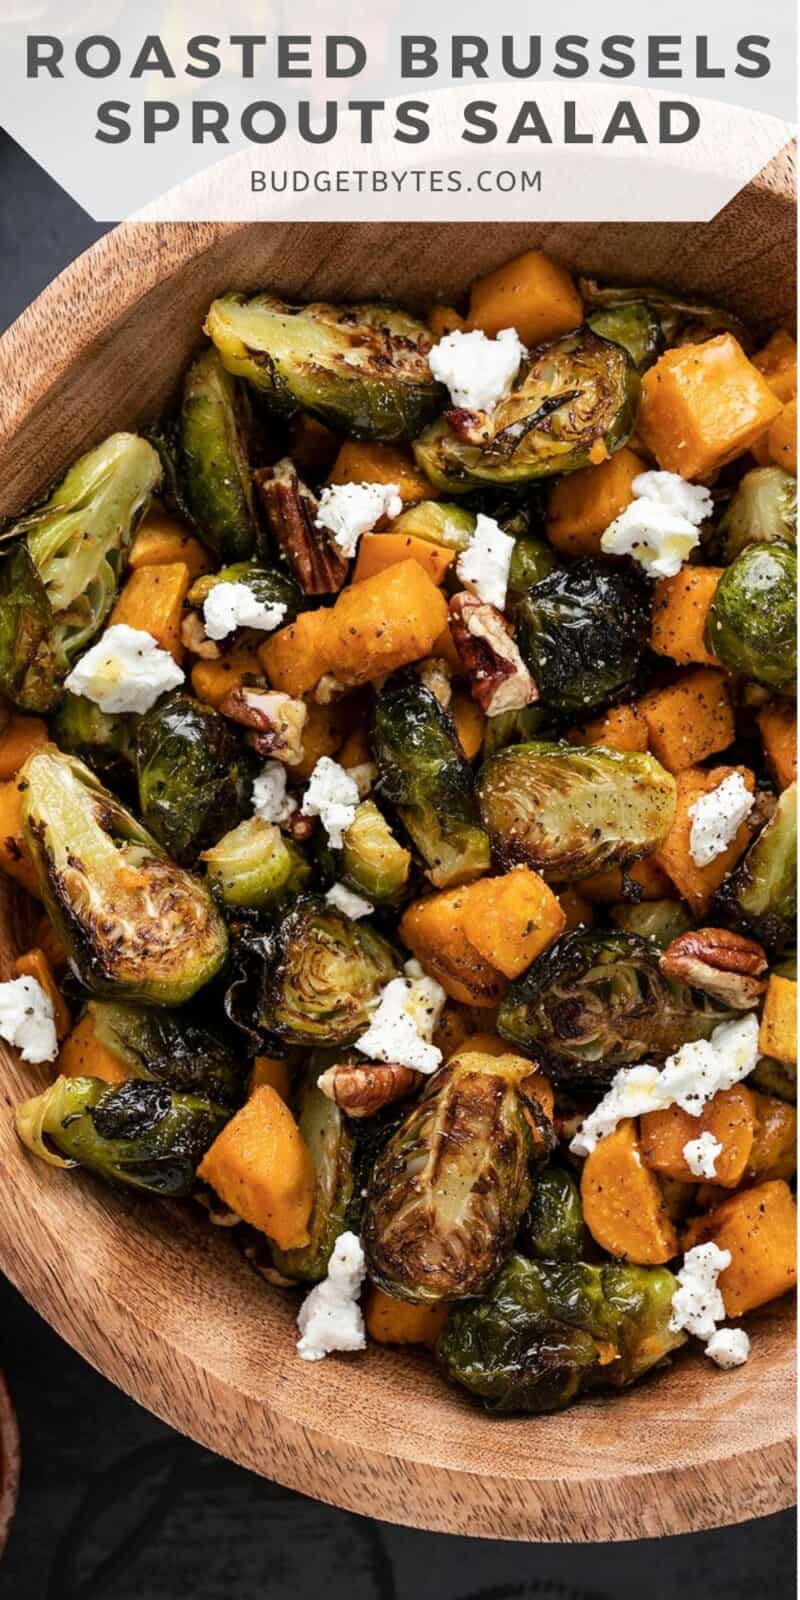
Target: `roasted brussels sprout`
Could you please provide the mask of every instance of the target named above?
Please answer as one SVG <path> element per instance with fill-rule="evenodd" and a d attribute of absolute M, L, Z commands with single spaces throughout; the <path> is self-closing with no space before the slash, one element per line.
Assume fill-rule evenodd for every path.
<path fill-rule="evenodd" d="M 675 780 L 651 756 L 596 747 L 534 741 L 502 749 L 485 762 L 477 780 L 481 815 L 499 861 L 507 868 L 522 863 L 533 867 L 550 881 L 570 882 L 614 866 L 623 868 L 656 851 L 668 833 L 675 813 Z"/>
<path fill-rule="evenodd" d="M 533 350 L 522 366 L 512 392 L 489 414 L 452 410 L 432 424 L 413 446 L 418 463 L 437 487 L 458 494 L 483 483 L 503 486 L 574 470 L 590 464 L 592 449 L 602 445 L 610 455 L 624 444 L 634 425 L 640 382 L 632 360 L 624 348 L 599 337 L 587 327 Z"/>
<path fill-rule="evenodd" d="M 175 1011 L 118 1002 L 94 1000 L 87 1003 L 97 1041 L 116 1057 L 131 1077 L 156 1080 L 176 1090 L 204 1095 L 220 1105 L 236 1106 L 244 1097 L 246 1069 L 244 1061 L 224 1033 L 199 1010 L 190 1007 Z"/>
<path fill-rule="evenodd" d="M 650 941 L 619 931 L 595 931 L 578 929 L 556 940 L 509 989 L 500 1006 L 497 1025 L 500 1035 L 533 1055 L 557 1081 L 608 1084 L 619 1067 L 668 1056 L 688 1041 L 709 1037 L 716 1026 L 734 1016 L 709 997 L 666 978 L 659 969 L 659 949 Z"/>
<path fill-rule="evenodd" d="M 509 614 L 516 615 L 520 603 L 532 588 L 552 573 L 557 561 L 552 548 L 546 540 L 536 535 L 529 534 L 517 539 L 512 553 L 508 580 L 506 609 Z"/>
<path fill-rule="evenodd" d="M 517 634 L 522 652 L 535 679 L 543 708 L 563 713 L 586 714 L 623 694 L 634 682 L 649 635 L 651 599 L 646 580 L 631 570 L 614 570 L 588 558 L 542 579 L 524 596 L 517 609 Z"/>
<path fill-rule="evenodd" d="M 601 337 L 623 346 L 628 352 L 638 371 L 642 373 L 655 363 L 664 348 L 664 338 L 660 323 L 653 309 L 643 300 L 633 300 L 617 305 L 610 305 L 591 312 L 587 319 L 588 325 Z"/>
<path fill-rule="evenodd" d="M 772 955 L 780 955 L 794 944 L 796 935 L 797 865 L 797 784 L 793 784 L 780 795 L 774 814 L 757 836 L 733 872 L 725 879 L 714 900 L 713 914 L 728 925 L 757 939 Z"/>
<path fill-rule="evenodd" d="M 114 787 L 127 787 L 135 781 L 135 761 L 136 731 L 139 720 L 138 715 L 105 713 L 92 700 L 66 690 L 54 714 L 52 725 L 53 738 L 60 749 L 81 759 L 105 782 Z"/>
<path fill-rule="evenodd" d="M 476 518 L 472 511 L 452 503 L 428 500 L 412 506 L 392 522 L 392 533 L 412 536 L 460 552 L 468 547 L 474 531 Z"/>
<path fill-rule="evenodd" d="M 211 591 L 220 583 L 240 583 L 249 588 L 257 601 L 267 606 L 283 603 L 287 609 L 283 622 L 290 623 L 300 610 L 304 609 L 307 603 L 298 586 L 287 572 L 250 562 L 235 562 L 212 574 L 205 574 L 196 580 L 189 592 L 187 598 L 190 605 L 201 608 Z"/>
<path fill-rule="evenodd" d="M 512 1055 L 496 1057 L 466 1051 L 455 1056 L 429 1080 L 420 1099 L 379 1154 L 370 1179 L 362 1224 L 362 1235 L 371 1278 L 394 1297 L 419 1303 L 461 1299 L 483 1293 L 511 1248 L 530 1195 L 530 1167 L 535 1152 L 529 1117 L 543 1118 L 537 1102 L 526 1096 L 524 1082 L 533 1065 Z"/>
<path fill-rule="evenodd" d="M 729 670 L 779 690 L 794 692 L 797 663 L 797 558 L 795 546 L 777 540 L 771 543 L 750 544 L 728 567 L 717 585 L 706 622 L 705 643 Z"/>
<path fill-rule="evenodd" d="M 317 1069 L 312 1062 L 300 1091 L 296 1112 L 297 1123 L 313 1158 L 316 1176 L 314 1202 L 308 1226 L 309 1244 L 286 1251 L 272 1245 L 273 1266 L 285 1277 L 302 1282 L 317 1282 L 325 1277 L 331 1253 L 338 1237 L 349 1225 L 354 1196 L 354 1159 L 355 1141 L 347 1119 L 333 1102 L 316 1085 Z"/>
<path fill-rule="evenodd" d="M 729 565 L 750 545 L 780 540 L 790 544 L 796 541 L 797 503 L 797 479 L 777 466 L 755 467 L 743 476 L 720 521 L 717 532 L 723 560 Z"/>
<path fill-rule="evenodd" d="M 226 929 L 205 886 L 170 859 L 158 843 L 79 760 L 56 751 L 43 750 L 30 756 L 22 770 L 24 834 L 34 861 L 45 904 L 76 973 L 87 988 L 99 994 L 170 1006 L 182 1004 L 215 975 L 225 960 L 227 945 Z"/>
<path fill-rule="evenodd" d="M 274 409 L 287 415 L 301 408 L 351 436 L 389 441 L 411 440 L 440 408 L 446 392 L 433 380 L 427 358 L 434 341 L 427 327 L 402 310 L 374 303 L 340 307 L 317 303 L 294 308 L 263 293 L 248 300 L 244 295 L 228 294 L 212 302 L 205 327 L 228 370 L 250 381 Z"/>
<path fill-rule="evenodd" d="M 673 940 L 692 927 L 692 920 L 683 903 L 675 900 L 661 899 L 637 903 L 617 904 L 610 909 L 611 922 L 621 930 L 655 942 L 661 949 L 665 949 Z"/>
<path fill-rule="evenodd" d="M 183 483 L 191 514 L 206 544 L 225 561 L 242 561 L 251 555 L 257 546 L 259 532 L 249 460 L 250 411 L 245 389 L 226 370 L 213 346 L 200 355 L 189 369 L 184 382 L 180 423 Z"/>
<path fill-rule="evenodd" d="M 184 864 L 195 859 L 204 848 L 212 845 L 250 811 L 250 794 L 255 763 L 232 723 L 221 714 L 180 690 L 158 701 L 139 721 L 136 739 L 136 762 L 140 810 L 144 823 L 175 859 Z"/>
<path fill-rule="evenodd" d="M 300 892 L 310 875 L 311 867 L 301 849 L 274 824 L 254 815 L 223 835 L 214 846 L 201 854 L 210 880 L 227 906 L 259 910 L 284 903 L 286 897 Z"/>
<path fill-rule="evenodd" d="M 563 1167 L 548 1165 L 536 1178 L 529 1207 L 523 1220 L 520 1232 L 521 1243 L 527 1254 L 539 1259 L 553 1261 L 581 1261 L 585 1248 L 585 1231 L 579 1189 L 573 1176 Z"/>
<path fill-rule="evenodd" d="M 411 866 L 411 855 L 395 839 L 384 817 L 373 801 L 369 800 L 358 805 L 354 820 L 345 832 L 341 856 L 342 876 L 347 885 L 366 896 L 376 904 L 396 904 L 403 896 L 409 877 Z"/>
<path fill-rule="evenodd" d="M 610 309 L 644 302 L 656 315 L 665 341 L 668 346 L 702 342 L 724 332 L 731 332 L 747 351 L 753 346 L 746 325 L 736 315 L 721 307 L 689 299 L 652 286 L 645 287 L 600 285 L 596 280 L 581 277 L 579 281 L 580 294 L 592 313 L 595 309 Z"/>
<path fill-rule="evenodd" d="M 542 732 L 548 722 L 548 714 L 540 704 L 536 703 L 517 711 L 502 712 L 485 720 L 482 749 L 484 760 L 509 746 L 528 742 L 539 737 L 548 737 Z"/>
<path fill-rule="evenodd" d="M 797 1102 L 797 1071 L 796 1064 L 781 1062 L 769 1057 L 763 1056 L 759 1060 L 748 1081 L 750 1085 L 765 1094 L 771 1095 L 793 1104 Z"/>
<path fill-rule="evenodd" d="M 106 1180 L 164 1196 L 187 1197 L 194 1191 L 196 1167 L 228 1119 L 231 1112 L 203 1096 L 178 1092 L 161 1084 L 134 1079 L 112 1088 L 99 1079 L 60 1076 L 41 1094 L 18 1106 L 16 1116 L 17 1131 L 28 1148 L 47 1163 L 63 1168 L 80 1164 Z"/>
<path fill-rule="evenodd" d="M 490 861 L 489 842 L 478 822 L 471 769 L 463 754 L 453 724 L 435 696 L 413 671 L 394 674 L 379 694 L 375 711 L 373 749 L 379 772 L 375 793 L 391 804 L 426 865 L 430 879 L 437 888 L 465 882 L 487 870 Z"/>
<path fill-rule="evenodd" d="M 40 581 L 37 585 L 16 549 L 11 551 L 12 568 L 0 581 L 0 662 L 5 688 L 23 708 L 47 711 L 57 702 L 61 684 L 74 657 L 86 648 L 103 624 L 115 598 L 119 579 L 134 531 L 161 482 L 161 466 L 157 453 L 145 439 L 129 433 L 116 433 L 79 459 L 46 501 L 4 529 L 3 543 L 24 544 Z M 23 627 L 18 615 L 22 595 L 31 613 Z M 51 609 L 47 619 L 41 588 Z"/>
<path fill-rule="evenodd" d="M 350 1043 L 368 1027 L 370 1005 L 399 970 L 399 962 L 391 946 L 366 921 L 353 921 L 324 902 L 312 897 L 299 903 L 285 919 L 278 932 L 275 958 L 263 989 L 258 1020 L 264 1029 L 293 1044 L 333 1045 Z"/>
<path fill-rule="evenodd" d="M 280 1040 L 259 1023 L 258 1016 L 267 979 L 275 958 L 276 936 L 271 920 L 262 923 L 257 916 L 246 915 L 240 920 L 229 922 L 229 956 L 225 974 L 223 1009 L 228 1020 L 246 1038 L 250 1054 L 266 1048 L 281 1057 L 286 1049 Z"/>
<path fill-rule="evenodd" d="M 593 1266 L 578 1262 L 534 1262 L 515 1254 L 504 1266 L 485 1298 L 451 1310 L 437 1345 L 437 1356 L 447 1376 L 481 1399 L 491 1411 L 536 1413 L 562 1409 L 588 1390 L 616 1389 L 630 1384 L 687 1341 L 685 1332 L 672 1333 L 669 1324 L 677 1281 L 669 1269 L 613 1264 Z"/>

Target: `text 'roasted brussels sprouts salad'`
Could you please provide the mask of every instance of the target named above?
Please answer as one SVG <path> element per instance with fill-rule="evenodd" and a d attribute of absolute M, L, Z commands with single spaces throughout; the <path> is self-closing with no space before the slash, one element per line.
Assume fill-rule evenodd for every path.
<path fill-rule="evenodd" d="M 36 942 L 0 989 L 0 1033 L 31 1063 L 54 1062 L 51 1084 L 16 1109 L 18 1135 L 37 1157 L 152 1194 L 198 1201 L 271 1285 L 300 1286 L 298 1355 L 309 1360 L 378 1343 L 428 1346 L 445 1377 L 497 1412 L 541 1412 L 632 1383 L 694 1337 L 722 1368 L 746 1361 L 751 1336 L 739 1320 L 795 1283 L 795 884 L 796 345 L 785 330 L 757 336 L 726 311 L 652 289 L 602 287 L 532 250 L 473 284 L 466 313 L 437 304 L 426 319 L 381 304 L 287 306 L 269 294 L 221 296 L 172 412 L 147 434 L 116 433 L 80 458 L 56 487 L 0 533 L 0 864 L 43 908 Z"/>

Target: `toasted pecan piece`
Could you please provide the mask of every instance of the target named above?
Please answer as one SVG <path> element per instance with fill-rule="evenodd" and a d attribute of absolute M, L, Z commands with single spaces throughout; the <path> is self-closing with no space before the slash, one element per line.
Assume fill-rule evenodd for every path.
<path fill-rule="evenodd" d="M 458 654 L 470 678 L 472 696 L 487 716 L 494 716 L 506 711 L 519 710 L 538 699 L 538 690 L 534 680 L 524 663 L 504 617 L 499 610 L 465 590 L 454 596 L 450 603 L 450 630 Z"/>
<path fill-rule="evenodd" d="M 350 564 L 340 553 L 330 533 L 316 523 L 319 503 L 315 495 L 300 479 L 292 461 L 286 456 L 273 467 L 256 470 L 254 478 L 272 533 L 304 592 L 309 595 L 336 593 L 344 586 Z"/>
<path fill-rule="evenodd" d="M 373 1115 L 387 1105 L 408 1095 L 418 1081 L 419 1073 L 407 1067 L 393 1064 L 336 1064 L 326 1069 L 316 1081 L 320 1090 L 351 1118 L 362 1118 Z"/>
<path fill-rule="evenodd" d="M 665 976 L 698 989 L 734 1009 L 748 1010 L 756 1004 L 766 988 L 766 980 L 761 976 L 767 969 L 767 957 L 761 945 L 751 938 L 720 928 L 701 928 L 686 932 L 672 941 L 660 958 L 660 967 Z"/>
<path fill-rule="evenodd" d="M 224 715 L 249 730 L 249 741 L 260 756 L 281 761 L 288 766 L 297 765 L 303 758 L 302 736 L 308 714 L 305 702 L 282 692 L 243 687 L 238 687 L 229 691 L 220 703 L 219 709 Z"/>

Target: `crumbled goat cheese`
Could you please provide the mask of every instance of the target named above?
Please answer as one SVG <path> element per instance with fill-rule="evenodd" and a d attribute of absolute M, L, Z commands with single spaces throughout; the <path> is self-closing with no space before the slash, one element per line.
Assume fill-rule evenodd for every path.
<path fill-rule="evenodd" d="M 254 815 L 270 823 L 278 823 L 288 820 L 295 808 L 293 801 L 287 794 L 287 775 L 284 767 L 279 761 L 267 761 L 252 785 L 252 798 Z"/>
<path fill-rule="evenodd" d="M 341 883 L 335 883 L 328 891 L 325 897 L 328 904 L 339 910 L 346 916 L 352 920 L 356 920 L 371 914 L 375 908 L 370 902 Z"/>
<path fill-rule="evenodd" d="M 648 576 L 655 578 L 675 576 L 694 547 L 699 543 L 698 525 L 711 513 L 713 505 L 708 489 L 688 483 L 677 474 L 660 471 L 650 471 L 637 475 L 632 484 L 634 499 L 605 531 L 601 539 L 601 550 L 612 555 L 629 554 L 641 564 Z"/>
<path fill-rule="evenodd" d="M 676 1105 L 697 1117 L 714 1094 L 740 1081 L 753 1071 L 758 1057 L 758 1020 L 753 1012 L 743 1017 L 716 1027 L 709 1040 L 692 1041 L 683 1045 L 675 1055 L 669 1057 L 661 1070 L 652 1065 L 643 1064 L 618 1071 L 607 1093 L 585 1120 L 570 1143 L 571 1152 L 587 1157 L 601 1139 L 613 1132 L 622 1120 Z"/>
<path fill-rule="evenodd" d="M 501 529 L 494 518 L 479 512 L 470 545 L 458 558 L 456 566 L 458 576 L 465 586 L 481 600 L 504 611 L 511 560 L 515 541 Z"/>
<path fill-rule="evenodd" d="M 327 1276 L 309 1292 L 299 1310 L 297 1324 L 301 1336 L 297 1343 L 297 1352 L 303 1360 L 316 1361 L 335 1351 L 350 1352 L 365 1349 L 366 1343 L 363 1316 L 357 1300 L 366 1270 L 365 1258 L 359 1237 L 351 1232 L 343 1232 L 337 1240 L 329 1262 Z"/>
<path fill-rule="evenodd" d="M 0 984 L 0 1035 L 5 1041 L 19 1049 L 23 1060 L 33 1063 L 53 1060 L 58 1052 L 52 1001 L 37 980 L 27 975 Z"/>
<path fill-rule="evenodd" d="M 353 821 L 359 801 L 358 785 L 350 774 L 340 765 L 328 757 L 321 757 L 315 765 L 304 796 L 301 809 L 304 816 L 319 816 L 328 835 L 329 842 L 334 849 L 342 848 L 344 833 Z"/>
<path fill-rule="evenodd" d="M 507 328 L 498 333 L 496 339 L 490 339 L 480 330 L 465 332 L 456 330 L 442 338 L 429 353 L 429 364 L 433 376 L 448 388 L 453 406 L 471 411 L 491 411 L 510 391 L 526 351 L 515 329 Z"/>
<path fill-rule="evenodd" d="M 683 1147 L 683 1155 L 690 1172 L 694 1177 L 711 1181 L 716 1177 L 716 1162 L 723 1149 L 722 1143 L 709 1131 L 705 1131 L 695 1139 L 688 1141 Z"/>
<path fill-rule="evenodd" d="M 751 1347 L 750 1340 L 745 1330 L 724 1327 L 716 1330 L 706 1344 L 705 1355 L 709 1357 L 722 1369 L 727 1370 L 740 1366 L 748 1360 Z"/>
<path fill-rule="evenodd" d="M 383 515 L 393 519 L 401 514 L 402 506 L 398 484 L 371 483 L 361 482 L 325 486 L 320 496 L 316 525 L 329 531 L 342 555 L 347 558 L 355 556 L 360 536 L 372 529 Z"/>
<path fill-rule="evenodd" d="M 748 790 L 740 773 L 735 771 L 728 776 L 713 790 L 700 796 L 687 812 L 692 821 L 690 840 L 690 855 L 696 866 L 704 868 L 729 846 L 754 805 L 754 797 Z"/>
<path fill-rule="evenodd" d="M 732 1258 L 730 1251 L 721 1249 L 712 1241 L 694 1247 L 687 1252 L 677 1276 L 679 1286 L 672 1296 L 672 1311 L 669 1324 L 670 1331 L 676 1332 L 684 1330 L 705 1341 L 710 1340 L 716 1331 L 716 1324 L 725 1318 L 725 1307 L 717 1281 L 720 1273 L 730 1265 Z"/>
<path fill-rule="evenodd" d="M 446 998 L 445 992 L 436 981 L 426 976 L 416 962 L 409 962 L 405 969 L 406 977 L 393 979 L 383 989 L 371 1017 L 369 1028 L 356 1042 L 357 1048 L 371 1059 L 409 1067 L 427 1074 L 432 1072 L 441 1064 L 442 1052 L 430 1040 L 440 1017 Z"/>
<path fill-rule="evenodd" d="M 213 587 L 204 602 L 203 611 L 206 635 L 216 641 L 226 637 L 240 627 L 247 627 L 267 632 L 276 629 L 283 620 L 287 609 L 286 604 L 282 602 L 267 604 L 258 600 L 248 585 L 240 582 L 221 582 Z"/>
<path fill-rule="evenodd" d="M 169 653 L 161 648 L 150 633 L 124 624 L 115 624 L 107 629 L 99 640 L 82 656 L 64 682 L 66 688 L 93 701 L 106 713 L 145 713 L 161 695 L 184 681 L 184 674 Z"/>

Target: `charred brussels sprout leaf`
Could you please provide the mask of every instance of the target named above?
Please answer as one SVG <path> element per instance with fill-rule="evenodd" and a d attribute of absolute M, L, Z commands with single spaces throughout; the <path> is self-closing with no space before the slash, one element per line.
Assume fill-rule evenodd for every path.
<path fill-rule="evenodd" d="M 274 1267 L 286 1277 L 305 1282 L 318 1282 L 325 1276 L 332 1251 L 338 1237 L 349 1225 L 349 1214 L 354 1195 L 354 1137 L 347 1125 L 348 1119 L 319 1089 L 316 1084 L 317 1070 L 311 1067 L 301 1088 L 296 1114 L 299 1127 L 313 1158 L 316 1176 L 314 1202 L 308 1226 L 309 1243 L 302 1247 L 283 1251 L 273 1244 L 272 1255 Z"/>
<path fill-rule="evenodd" d="M 734 1015 L 706 996 L 667 979 L 659 969 L 659 950 L 652 942 L 621 931 L 598 932 L 578 930 L 561 937 L 545 951 L 521 978 L 512 983 L 499 1008 L 498 1029 L 501 1036 L 535 1056 L 556 1080 L 606 1084 L 619 1067 L 669 1055 L 687 1041 L 708 1038 L 715 1027 Z"/>
<path fill-rule="evenodd" d="M 131 1077 L 156 1080 L 177 1090 L 204 1095 L 221 1105 L 236 1106 L 244 1097 L 245 1064 L 220 1029 L 194 1008 L 173 1011 L 111 1001 L 90 1001 L 88 1006 L 97 1040 L 115 1056 Z"/>
<path fill-rule="evenodd" d="M 651 602 L 646 580 L 631 571 L 614 570 L 587 558 L 541 580 L 523 598 L 516 613 L 520 646 L 537 684 L 543 708 L 564 713 L 585 714 L 622 695 L 634 681 L 649 634 Z"/>
<path fill-rule="evenodd" d="M 590 309 L 590 316 L 595 309 L 609 310 L 644 302 L 657 317 L 665 341 L 668 346 L 702 342 L 724 332 L 732 333 L 746 351 L 753 347 L 746 325 L 736 315 L 719 306 L 689 299 L 652 286 L 643 287 L 602 285 L 590 278 L 579 278 L 579 289 L 584 302 Z"/>
<path fill-rule="evenodd" d="M 574 1178 L 565 1168 L 549 1165 L 536 1178 L 530 1203 L 521 1228 L 521 1241 L 528 1253 L 536 1258 L 553 1261 L 580 1261 L 584 1253 L 585 1233 L 579 1190 Z"/>
<path fill-rule="evenodd" d="M 552 573 L 557 563 L 552 548 L 545 539 L 532 534 L 517 539 L 512 553 L 508 581 L 506 611 L 516 617 L 520 604 L 532 588 Z"/>
<path fill-rule="evenodd" d="M 669 1323 L 677 1281 L 667 1268 L 528 1261 L 516 1254 L 506 1263 L 485 1299 L 452 1309 L 437 1345 L 437 1356 L 447 1376 L 473 1393 L 492 1411 L 538 1413 L 563 1409 L 586 1391 L 621 1388 L 636 1380 L 686 1341 L 686 1333 L 671 1333 Z"/>
<path fill-rule="evenodd" d="M 196 1167 L 230 1116 L 230 1112 L 201 1095 L 180 1093 L 163 1085 L 135 1079 L 111 1088 L 99 1079 L 60 1076 L 45 1092 L 17 1108 L 17 1131 L 28 1148 L 52 1165 L 80 1165 L 110 1182 L 119 1183 L 162 1196 L 187 1197 L 194 1191 Z"/>
<path fill-rule="evenodd" d="M 600 336 L 612 342 L 622 345 L 628 352 L 638 371 L 642 373 L 655 363 L 664 348 L 664 339 L 660 323 L 653 309 L 643 300 L 633 300 L 614 306 L 608 306 L 592 312 L 587 319 L 589 326 Z"/>
<path fill-rule="evenodd" d="M 610 455 L 624 444 L 632 429 L 638 404 L 639 378 L 628 351 L 599 337 L 588 327 L 533 350 L 522 366 L 512 392 L 489 413 L 451 411 L 435 422 L 413 446 L 417 461 L 436 486 L 457 494 L 484 483 L 505 486 L 571 471 L 590 464 L 592 449 L 602 445 Z"/>
<path fill-rule="evenodd" d="M 650 755 L 535 741 L 502 749 L 486 761 L 477 780 L 481 815 L 498 859 L 507 868 L 520 863 L 534 867 L 549 881 L 564 882 L 577 880 L 614 866 L 623 868 L 656 851 L 669 831 L 675 812 L 675 780 Z"/>
<path fill-rule="evenodd" d="M 548 720 L 546 711 L 537 703 L 526 707 L 521 710 L 503 712 L 486 719 L 484 730 L 482 749 L 484 760 L 511 745 L 515 745 L 536 739 L 537 735 L 544 737 L 543 730 Z"/>
<path fill-rule="evenodd" d="M 6 527 L 2 541 L 24 544 L 40 582 L 34 582 L 21 555 L 0 582 L 0 644 L 4 674 L 18 704 L 29 710 L 49 710 L 57 701 L 61 684 L 74 657 L 88 646 L 110 612 L 133 533 L 162 480 L 158 454 L 141 436 L 119 432 L 79 459 L 45 502 Z M 24 629 L 15 616 L 22 589 L 31 611 Z M 46 615 L 42 590 L 51 611 Z"/>
<path fill-rule="evenodd" d="M 13 547 L 0 564 L 0 691 L 11 700 L 25 700 L 23 691 L 31 664 L 38 659 L 40 663 L 47 657 L 53 621 L 52 609 L 45 588 L 24 542 Z"/>
<path fill-rule="evenodd" d="M 78 759 L 46 749 L 31 756 L 23 768 L 23 830 L 35 864 L 45 904 L 81 982 L 94 993 L 164 1005 L 181 1005 L 216 974 L 226 958 L 226 929 L 205 886 L 170 859 L 158 843 Z"/>
<path fill-rule="evenodd" d="M 280 905 L 290 896 L 299 892 L 307 881 L 311 868 L 300 848 L 276 826 L 259 817 L 252 817 L 244 820 L 218 840 L 217 844 L 202 854 L 210 880 L 226 906 L 258 910 Z"/>
<path fill-rule="evenodd" d="M 277 935 L 276 959 L 265 985 L 259 1013 L 260 1026 L 287 1042 L 312 1045 L 348 1044 L 367 1029 L 371 1004 L 400 967 L 392 947 L 366 922 L 354 921 L 322 901 L 311 898 L 300 903 L 284 920 Z"/>
<path fill-rule="evenodd" d="M 379 694 L 375 712 L 373 750 L 380 774 L 374 793 L 391 804 L 426 865 L 430 879 L 438 888 L 464 882 L 489 868 L 489 842 L 478 821 L 471 769 L 463 754 L 453 724 L 435 696 L 412 671 L 394 675 Z"/>
<path fill-rule="evenodd" d="M 137 731 L 136 756 L 140 810 L 144 823 L 175 859 L 183 863 L 192 861 L 207 846 L 211 846 L 248 812 L 254 763 L 233 725 L 218 712 L 178 690 L 160 701 L 141 718 Z"/>
<path fill-rule="evenodd" d="M 780 955 L 794 944 L 796 925 L 797 877 L 797 786 L 793 784 L 780 795 L 775 812 L 750 846 L 744 857 L 724 882 L 715 899 L 713 912 L 727 924 L 757 939 L 772 955 Z"/>
<path fill-rule="evenodd" d="M 731 564 L 750 544 L 778 542 L 796 543 L 797 501 L 797 479 L 777 466 L 755 467 L 743 476 L 719 523 L 718 534 L 723 560 Z"/>
<path fill-rule="evenodd" d="M 288 624 L 295 618 L 296 614 L 307 606 L 305 598 L 289 574 L 254 562 L 237 562 L 214 573 L 201 576 L 193 585 L 187 597 L 190 605 L 200 609 L 211 592 L 219 583 L 237 583 L 245 585 L 252 593 L 257 602 L 267 605 L 284 604 L 287 608 L 283 622 Z"/>
<path fill-rule="evenodd" d="M 265 1037 L 269 1037 L 266 1029 L 259 1024 L 258 1015 L 266 982 L 275 956 L 275 934 L 271 926 L 260 925 L 257 919 L 244 918 L 230 924 L 229 958 L 225 975 L 226 982 L 223 1003 L 225 1015 L 237 1030 L 245 1036 L 252 1054 L 264 1047 Z"/>
<path fill-rule="evenodd" d="M 348 886 L 365 895 L 376 904 L 394 904 L 401 900 L 408 881 L 411 865 L 411 855 L 395 839 L 384 817 L 373 801 L 364 801 L 358 807 L 353 821 L 345 832 L 341 856 L 342 876 Z"/>
<path fill-rule="evenodd" d="M 66 691 L 54 715 L 52 729 L 54 739 L 60 749 L 81 759 L 106 782 L 115 788 L 128 786 L 135 778 L 135 751 L 138 716 L 131 714 L 108 714 L 86 697 Z"/>
<path fill-rule="evenodd" d="M 706 644 L 728 669 L 771 687 L 792 692 L 796 681 L 797 593 L 797 559 L 795 546 L 777 540 L 771 543 L 750 544 L 728 567 L 717 586 L 706 623 Z"/>
<path fill-rule="evenodd" d="M 624 931 L 655 942 L 661 949 L 665 949 L 672 941 L 692 927 L 692 920 L 683 903 L 673 900 L 662 899 L 650 901 L 643 901 L 637 904 L 619 904 L 611 908 L 610 917 L 615 926 Z"/>
<path fill-rule="evenodd" d="M 494 1057 L 463 1051 L 431 1077 L 422 1096 L 379 1155 L 368 1188 L 362 1232 L 371 1277 L 391 1296 L 420 1303 L 459 1299 L 483 1293 L 510 1250 L 530 1193 L 530 1169 L 534 1148 L 523 1081 L 532 1065 L 512 1056 Z"/>
<path fill-rule="evenodd" d="M 474 531 L 476 519 L 474 514 L 457 504 L 428 500 L 411 507 L 392 522 L 392 533 L 410 537 L 415 537 L 460 553 L 468 547 Z"/>
<path fill-rule="evenodd" d="M 318 303 L 294 308 L 263 293 L 250 299 L 230 293 L 211 304 L 206 326 L 227 370 L 249 381 L 275 410 L 288 414 L 302 408 L 350 436 L 397 442 L 413 438 L 442 405 L 446 392 L 432 379 L 427 356 L 434 342 L 428 328 L 407 313 L 392 307 L 370 303 L 341 307 Z"/>
<path fill-rule="evenodd" d="M 205 543 L 227 562 L 244 560 L 254 552 L 259 534 L 248 455 L 250 412 L 245 390 L 228 373 L 213 348 L 204 352 L 190 367 L 184 383 L 180 424 L 184 486 L 190 510 Z"/>

